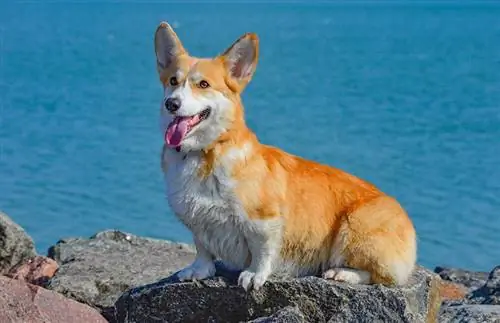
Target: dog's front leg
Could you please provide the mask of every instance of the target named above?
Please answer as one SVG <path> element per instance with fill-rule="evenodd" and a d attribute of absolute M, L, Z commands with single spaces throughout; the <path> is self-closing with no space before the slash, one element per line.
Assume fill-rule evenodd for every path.
<path fill-rule="evenodd" d="M 251 262 L 249 267 L 241 273 L 237 283 L 247 291 L 252 288 L 256 290 L 260 289 L 272 273 L 274 264 L 280 252 L 282 233 L 282 226 L 280 218 L 270 220 L 259 220 L 255 222 L 255 227 L 245 233 L 248 245 L 251 255 Z"/>
<path fill-rule="evenodd" d="M 212 255 L 201 243 L 195 236 L 194 241 L 196 247 L 197 253 L 196 257 L 193 263 L 189 266 L 185 268 L 178 272 L 177 276 L 180 281 L 193 280 L 201 280 L 215 275 L 216 269 L 214 263 L 214 259 Z"/>

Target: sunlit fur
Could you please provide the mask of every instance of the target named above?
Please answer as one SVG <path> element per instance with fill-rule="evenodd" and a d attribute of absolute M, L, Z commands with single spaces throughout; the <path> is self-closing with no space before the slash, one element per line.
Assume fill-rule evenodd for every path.
<path fill-rule="evenodd" d="M 164 145 L 161 161 L 165 179 L 168 202 L 177 216 L 193 233 L 197 256 L 193 264 L 178 273 L 181 280 L 202 279 L 215 274 L 213 260 L 220 259 L 233 268 L 243 270 L 238 281 L 245 289 L 260 288 L 272 273 L 283 272 L 294 276 L 321 275 L 325 278 L 352 283 L 381 283 L 387 285 L 400 285 L 405 283 L 413 269 L 416 258 L 416 236 L 413 224 L 398 202 L 369 183 L 335 168 L 304 159 L 260 143 L 255 135 L 246 125 L 240 95 L 256 70 L 258 55 L 258 37 L 254 34 L 244 34 L 228 50 L 212 59 L 201 59 L 189 55 L 168 23 L 161 23 L 154 38 L 160 79 L 164 87 L 164 100 L 173 96 L 181 99 L 182 104 L 176 115 L 193 115 L 210 106 L 212 114 L 192 130 L 182 142 L 179 152 Z M 161 104 L 162 134 L 172 119 L 172 115 Z M 168 81 L 175 75 L 181 84 L 172 87 Z M 201 80 L 206 80 L 211 86 L 203 90 L 198 85 Z"/>

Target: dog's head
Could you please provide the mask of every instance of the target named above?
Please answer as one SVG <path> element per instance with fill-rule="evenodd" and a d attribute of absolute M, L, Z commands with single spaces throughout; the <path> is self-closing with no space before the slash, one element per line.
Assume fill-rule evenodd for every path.
<path fill-rule="evenodd" d="M 193 57 L 189 55 L 173 30 L 166 22 L 162 22 L 156 30 L 155 39 L 155 49 L 157 60 L 157 67 L 164 90 L 164 95 L 161 106 L 161 125 L 166 143 L 169 147 L 184 151 L 202 150 L 210 145 L 222 135 L 233 128 L 238 127 L 243 120 L 243 110 L 240 99 L 240 94 L 251 79 L 255 70 L 258 59 L 258 36 L 251 33 L 244 34 L 222 54 L 210 59 Z"/>

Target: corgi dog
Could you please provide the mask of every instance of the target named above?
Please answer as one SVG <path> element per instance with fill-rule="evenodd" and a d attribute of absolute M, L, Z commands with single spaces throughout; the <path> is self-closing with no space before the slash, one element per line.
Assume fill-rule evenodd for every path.
<path fill-rule="evenodd" d="M 416 233 L 412 222 L 403 208 L 394 198 L 385 194 L 371 184 L 341 170 L 287 153 L 277 148 L 260 143 L 257 137 L 246 125 L 243 104 L 240 96 L 255 72 L 259 54 L 259 41 L 256 34 L 246 33 L 221 54 L 213 58 L 200 58 L 189 55 L 169 23 L 163 22 L 157 28 L 154 39 L 158 73 L 164 91 L 160 111 L 160 121 L 164 144 L 161 157 L 161 165 L 164 175 L 168 203 L 175 214 L 192 232 L 197 254 L 192 264 L 177 273 L 180 281 L 205 279 L 215 274 L 214 260 L 220 260 L 227 266 L 241 271 L 237 283 L 246 290 L 259 290 L 272 274 L 283 273 L 294 277 L 317 275 L 327 279 L 355 284 L 381 284 L 392 286 L 405 284 L 412 272 L 416 261 Z"/>

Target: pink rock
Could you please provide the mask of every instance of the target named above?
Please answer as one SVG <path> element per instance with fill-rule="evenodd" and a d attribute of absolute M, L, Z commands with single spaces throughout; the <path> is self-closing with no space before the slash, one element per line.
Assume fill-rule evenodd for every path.
<path fill-rule="evenodd" d="M 103 323 L 107 322 L 96 310 L 88 306 L 66 298 L 60 294 L 48 290 L 22 281 L 0 276 L 0 321 L 3 323 L 36 323 L 40 322 L 53 323 Z"/>
<path fill-rule="evenodd" d="M 26 262 L 18 265 L 14 267 L 8 272 L 7 276 L 16 279 L 28 282 L 29 283 L 37 285 L 42 286 L 51 278 L 53 277 L 58 268 L 57 262 L 52 259 L 45 257 L 41 256 L 37 256 L 30 259 Z"/>

